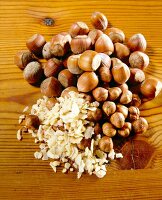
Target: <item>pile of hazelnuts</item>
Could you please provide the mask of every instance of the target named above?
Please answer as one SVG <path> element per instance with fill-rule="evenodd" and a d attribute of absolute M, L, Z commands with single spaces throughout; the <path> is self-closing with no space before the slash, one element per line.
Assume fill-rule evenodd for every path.
<path fill-rule="evenodd" d="M 94 12 L 91 17 L 91 22 L 94 28 L 91 31 L 85 22 L 77 22 L 72 24 L 68 32 L 63 32 L 53 36 L 50 42 L 46 42 L 45 38 L 41 34 L 36 34 L 27 40 L 26 45 L 29 51 L 22 51 L 17 53 L 15 57 L 15 64 L 23 70 L 24 79 L 31 84 L 36 84 L 41 83 L 40 88 L 42 93 L 51 99 L 51 103 L 55 103 L 54 97 L 65 96 L 71 91 L 83 93 L 85 98 L 89 101 L 98 101 L 100 105 L 96 111 L 89 111 L 88 115 L 88 119 L 95 122 L 95 134 L 105 134 L 100 141 L 101 150 L 105 150 L 104 142 L 117 134 L 123 137 L 127 137 L 132 133 L 138 134 L 143 133 L 148 129 L 148 124 L 145 118 L 141 117 L 139 107 L 143 101 L 152 99 L 158 95 L 161 89 L 161 83 L 157 79 L 151 78 L 145 78 L 145 74 L 143 70 L 149 65 L 149 57 L 144 53 L 147 45 L 145 38 L 142 34 L 135 34 L 126 40 L 124 32 L 117 28 L 112 27 L 108 28 L 108 21 L 105 15 L 99 12 Z"/>

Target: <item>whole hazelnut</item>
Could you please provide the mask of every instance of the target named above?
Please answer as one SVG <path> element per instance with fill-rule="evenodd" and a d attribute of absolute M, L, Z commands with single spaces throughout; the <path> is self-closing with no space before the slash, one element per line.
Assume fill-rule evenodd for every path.
<path fill-rule="evenodd" d="M 24 51 L 17 52 L 14 58 L 14 62 L 16 66 L 17 65 L 20 69 L 24 69 L 27 65 L 29 63 L 33 61 L 34 59 L 32 53 L 26 50 L 22 50 Z"/>
<path fill-rule="evenodd" d="M 107 153 L 110 152 L 111 149 L 112 151 L 113 147 L 113 142 L 111 138 L 107 136 L 103 136 L 99 141 L 99 146 L 100 150 L 101 150 Z"/>
<path fill-rule="evenodd" d="M 55 99 L 57 98 L 52 98 L 54 97 L 50 98 L 49 98 L 46 103 L 46 107 L 50 110 L 54 107 L 56 103 L 57 103 L 59 102 Z"/>
<path fill-rule="evenodd" d="M 88 34 L 88 36 L 91 40 L 92 47 L 93 45 L 94 47 L 94 43 L 95 44 L 97 40 L 103 33 L 102 31 L 97 29 L 95 29 L 91 30 Z"/>
<path fill-rule="evenodd" d="M 103 53 L 99 53 L 99 54 L 101 58 L 101 63 L 100 67 L 105 67 L 110 68 L 111 66 L 111 59 L 107 54 Z"/>
<path fill-rule="evenodd" d="M 38 57 L 42 57 L 42 52 L 43 46 L 44 46 L 46 42 L 44 36 L 43 36 L 39 34 L 35 34 L 27 40 L 26 45 L 29 50 L 36 56 Z"/>
<path fill-rule="evenodd" d="M 69 71 L 73 74 L 80 74 L 84 71 L 83 70 L 79 68 L 78 61 L 80 57 L 80 53 L 79 55 L 72 55 L 68 57 L 67 62 L 67 67 Z"/>
<path fill-rule="evenodd" d="M 98 108 L 94 111 L 88 110 L 87 116 L 87 120 L 95 122 L 98 122 L 102 117 L 102 113 L 101 109 Z"/>
<path fill-rule="evenodd" d="M 123 60 L 127 59 L 130 53 L 130 52 L 129 48 L 125 45 L 120 43 L 115 43 L 114 46 L 114 52 L 117 58 L 121 59 L 119 60 Z"/>
<path fill-rule="evenodd" d="M 125 118 L 123 114 L 119 112 L 116 112 L 112 114 L 110 118 L 110 122 L 117 128 L 122 128 L 124 126 L 125 122 Z"/>
<path fill-rule="evenodd" d="M 133 68 L 138 68 L 142 70 L 144 70 L 149 64 L 149 58 L 145 53 L 138 51 L 134 51 L 136 52 L 131 53 L 129 59 L 130 66 Z"/>
<path fill-rule="evenodd" d="M 101 102 L 106 101 L 106 100 L 108 97 L 108 90 L 102 87 L 99 87 L 95 88 L 92 92 L 93 96 L 96 101 Z"/>
<path fill-rule="evenodd" d="M 121 95 L 122 91 L 119 87 L 113 87 L 108 89 L 109 95 L 109 100 L 112 101 L 116 100 L 120 95 Z"/>
<path fill-rule="evenodd" d="M 102 109 L 107 116 L 109 116 L 113 114 L 116 110 L 116 104 L 113 102 L 109 101 L 105 101 L 102 106 Z"/>
<path fill-rule="evenodd" d="M 126 104 L 130 103 L 132 100 L 132 92 L 128 90 L 127 90 L 123 91 L 123 92 L 121 96 L 119 102 L 120 100 L 120 103 L 125 105 Z"/>
<path fill-rule="evenodd" d="M 118 86 L 122 91 L 123 92 L 127 90 L 128 90 L 128 86 L 125 82 L 124 84 Z"/>
<path fill-rule="evenodd" d="M 91 143 L 91 139 L 90 138 L 88 139 L 83 138 L 80 143 L 77 144 L 77 147 L 81 150 L 85 150 L 85 149 L 87 146 L 90 150 Z"/>
<path fill-rule="evenodd" d="M 148 128 L 148 124 L 146 119 L 142 117 L 140 117 L 140 118 L 134 121 L 133 122 L 132 124 L 134 133 L 139 134 L 145 133 L 146 132 Z"/>
<path fill-rule="evenodd" d="M 131 106 L 139 107 L 141 104 L 141 100 L 138 94 L 132 94 L 132 101 L 130 103 Z"/>
<path fill-rule="evenodd" d="M 78 91 L 83 92 L 89 92 L 95 88 L 96 87 L 97 87 L 99 81 L 97 75 L 93 72 L 84 72 L 78 79 L 77 85 Z"/>
<path fill-rule="evenodd" d="M 103 82 L 108 83 L 112 80 L 112 75 L 110 69 L 104 66 L 100 67 L 98 71 L 99 77 Z"/>
<path fill-rule="evenodd" d="M 138 119 L 139 119 L 140 114 L 140 110 L 136 107 L 135 106 L 131 106 L 128 108 L 129 114 L 129 119 L 130 121 L 134 121 Z"/>
<path fill-rule="evenodd" d="M 74 74 L 73 74 L 67 69 L 65 69 L 61 71 L 60 72 L 58 75 L 58 80 L 64 88 L 66 88 L 70 86 L 74 86 L 76 82 L 76 76 L 75 78 Z"/>
<path fill-rule="evenodd" d="M 52 58 L 48 60 L 44 67 L 44 73 L 46 77 L 57 76 L 58 74 L 62 69 L 62 62 L 59 60 L 55 58 Z"/>
<path fill-rule="evenodd" d="M 141 83 L 145 80 L 145 76 L 144 72 L 140 69 L 136 68 L 130 68 L 130 76 L 129 81 L 128 79 L 129 84 L 133 85 Z"/>
<path fill-rule="evenodd" d="M 36 61 L 35 61 L 28 63 L 24 70 L 23 75 L 24 79 L 31 84 L 34 84 L 39 83 L 43 76 L 43 70 L 40 63 Z"/>
<path fill-rule="evenodd" d="M 38 129 L 39 125 L 40 125 L 40 121 L 37 115 L 27 115 L 25 118 L 25 125 L 27 128 L 34 129 Z"/>
<path fill-rule="evenodd" d="M 91 21 L 91 22 L 94 27 L 95 28 L 101 30 L 105 30 L 106 29 L 108 25 L 108 21 L 106 17 L 103 13 L 99 12 L 94 12 L 93 14 L 92 12 Z"/>
<path fill-rule="evenodd" d="M 95 51 L 99 52 L 100 53 L 104 53 L 108 55 L 111 55 L 114 51 L 114 46 L 111 40 L 106 34 L 102 34 L 97 40 L 95 44 Z"/>
<path fill-rule="evenodd" d="M 108 36 L 109 36 L 113 43 L 118 43 L 116 42 L 123 43 L 125 40 L 125 35 L 123 31 L 117 28 L 113 27 L 112 28 L 108 28 L 107 31 Z"/>
<path fill-rule="evenodd" d="M 111 59 L 111 63 L 112 67 L 113 67 L 119 64 L 123 63 L 121 60 L 115 57 L 112 57 Z"/>
<path fill-rule="evenodd" d="M 134 34 L 133 36 L 129 38 L 127 45 L 131 51 L 140 51 L 144 52 L 146 49 L 147 44 L 145 39 L 143 35 L 139 33 L 138 34 Z"/>
<path fill-rule="evenodd" d="M 96 71 L 99 67 L 101 63 L 101 56 L 96 52 L 92 50 L 87 50 L 83 52 L 80 56 L 78 60 L 78 62 L 79 68 L 85 71 Z"/>
<path fill-rule="evenodd" d="M 62 91 L 61 96 L 61 97 L 65 98 L 66 97 L 70 97 L 69 92 L 74 92 L 78 93 L 78 91 L 76 87 L 72 86 L 66 88 Z"/>
<path fill-rule="evenodd" d="M 47 78 L 42 82 L 40 87 L 41 91 L 42 94 L 48 97 L 56 97 L 60 96 L 62 90 L 60 82 L 55 78 L 54 77 L 50 77 L 48 78 Z"/>
<path fill-rule="evenodd" d="M 112 137 L 116 135 L 116 130 L 114 126 L 110 123 L 107 122 L 103 124 L 102 128 L 103 134 L 109 137 Z"/>
<path fill-rule="evenodd" d="M 50 49 L 51 44 L 52 43 L 48 42 L 43 46 L 42 54 L 44 59 L 48 59 L 47 60 L 51 58 L 52 56 Z"/>
<path fill-rule="evenodd" d="M 87 35 L 89 31 L 89 28 L 86 23 L 82 22 L 76 22 L 72 24 L 70 28 L 69 33 L 71 36 L 72 37 L 76 37 L 78 35 Z"/>
<path fill-rule="evenodd" d="M 130 134 L 132 128 L 132 124 L 129 122 L 125 122 L 124 126 L 120 129 L 118 130 L 118 134 L 123 137 L 128 137 Z"/>
<path fill-rule="evenodd" d="M 96 123 L 94 127 L 94 131 L 95 135 L 102 134 L 102 129 L 99 123 Z"/>
<path fill-rule="evenodd" d="M 116 111 L 119 112 L 123 114 L 126 119 L 128 115 L 128 108 L 126 106 L 119 104 L 115 107 L 117 107 Z"/>

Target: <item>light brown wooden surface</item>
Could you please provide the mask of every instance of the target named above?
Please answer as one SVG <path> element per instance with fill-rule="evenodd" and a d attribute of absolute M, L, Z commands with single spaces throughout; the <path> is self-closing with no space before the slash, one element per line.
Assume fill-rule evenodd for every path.
<path fill-rule="evenodd" d="M 16 141 L 16 132 L 18 128 L 18 117 L 23 109 L 27 105 L 32 105 L 41 95 L 38 88 L 33 87 L 23 80 L 22 75 L 22 71 L 13 64 L 13 58 L 17 50 L 26 49 L 25 44 L 26 39 L 35 33 L 42 33 L 48 41 L 53 34 L 68 30 L 73 21 L 84 21 L 91 27 L 89 18 L 92 12 L 97 11 L 103 12 L 108 18 L 111 24 L 124 30 L 127 37 L 130 37 L 132 34 L 140 32 L 144 34 L 148 42 L 147 52 L 150 57 L 150 65 L 146 71 L 147 75 L 157 77 L 162 81 L 162 0 L 132 1 L 127 0 L 93 1 L 53 1 L 48 0 L 44 1 L 36 0 L 32 1 L 26 0 L 1 0 L 0 3 L 0 199 L 27 200 L 66 199 L 142 199 L 162 199 L 162 94 L 156 99 L 143 105 L 142 110 L 142 115 L 146 117 L 149 123 L 149 129 L 146 134 L 146 139 L 149 144 L 154 147 L 154 151 L 152 159 L 145 169 L 137 170 L 117 170 L 118 166 L 114 162 L 108 169 L 106 178 L 98 179 L 93 176 L 84 175 L 80 180 L 76 180 L 76 173 L 72 173 L 65 175 L 59 171 L 55 175 L 47 162 L 34 159 L 33 154 L 38 147 L 30 136 L 26 136 L 22 142 Z M 44 21 L 45 17 L 50 17 L 54 19 L 55 23 L 53 27 L 45 26 Z"/>

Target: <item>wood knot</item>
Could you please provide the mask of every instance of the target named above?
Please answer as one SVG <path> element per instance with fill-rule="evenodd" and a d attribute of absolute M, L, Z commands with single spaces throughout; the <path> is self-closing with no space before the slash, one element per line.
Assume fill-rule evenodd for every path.
<path fill-rule="evenodd" d="M 53 26 L 55 22 L 54 19 L 50 18 L 46 17 L 48 18 L 45 18 L 43 19 L 43 23 L 47 26 Z"/>

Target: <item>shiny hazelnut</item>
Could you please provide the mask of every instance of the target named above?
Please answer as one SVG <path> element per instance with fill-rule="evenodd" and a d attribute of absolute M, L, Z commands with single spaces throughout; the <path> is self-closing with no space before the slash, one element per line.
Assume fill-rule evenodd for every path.
<path fill-rule="evenodd" d="M 99 81 L 97 75 L 93 72 L 84 72 L 78 79 L 77 85 L 78 91 L 83 92 L 89 92 L 95 88 L 97 87 Z"/>
<path fill-rule="evenodd" d="M 25 125 L 27 128 L 34 129 L 38 129 L 39 125 L 40 125 L 40 121 L 37 115 L 27 115 L 25 118 Z"/>
<path fill-rule="evenodd" d="M 92 12 L 91 21 L 91 22 L 94 27 L 95 28 L 101 30 L 105 30 L 106 29 L 108 25 L 108 21 L 106 17 L 103 13 L 99 12 L 94 12 L 93 14 Z"/>
<path fill-rule="evenodd" d="M 110 69 L 107 67 L 104 66 L 100 67 L 98 71 L 99 77 L 103 82 L 109 83 L 112 79 L 112 75 Z"/>
<path fill-rule="evenodd" d="M 128 109 L 129 113 L 129 117 L 128 115 L 130 121 L 134 121 L 138 119 L 139 119 L 140 114 L 140 110 L 136 107 L 134 106 L 130 106 Z"/>
<path fill-rule="evenodd" d="M 40 63 L 36 61 L 35 61 L 28 63 L 23 72 L 23 76 L 25 80 L 31 84 L 34 84 L 39 83 L 43 76 L 43 70 Z"/>
<path fill-rule="evenodd" d="M 120 101 L 121 104 L 127 104 L 131 102 L 132 100 L 132 92 L 128 90 L 125 90 L 122 94 L 119 101 Z"/>
<path fill-rule="evenodd" d="M 66 88 L 62 91 L 61 96 L 62 97 L 64 98 L 65 97 L 70 97 L 69 92 L 74 92 L 78 93 L 78 91 L 76 87 L 72 86 Z"/>
<path fill-rule="evenodd" d="M 94 97 L 93 99 L 92 95 L 84 93 L 79 93 L 83 95 L 82 96 L 85 101 L 92 102 L 94 101 Z"/>
<path fill-rule="evenodd" d="M 128 108 L 126 106 L 119 104 L 115 107 L 117 108 L 116 111 L 119 112 L 123 114 L 126 119 L 128 115 Z"/>
<path fill-rule="evenodd" d="M 59 102 L 55 99 L 57 98 L 52 98 L 54 97 L 50 98 L 49 98 L 46 103 L 46 107 L 50 110 L 54 107 L 56 103 L 57 103 Z"/>
<path fill-rule="evenodd" d="M 127 90 L 128 90 L 128 86 L 125 82 L 124 84 L 118 86 L 122 91 L 123 92 Z"/>
<path fill-rule="evenodd" d="M 44 59 L 48 59 L 47 60 L 51 58 L 52 56 L 50 49 L 51 44 L 52 43 L 48 42 L 43 46 L 42 54 Z"/>
<path fill-rule="evenodd" d="M 132 94 L 132 101 L 130 103 L 131 106 L 134 106 L 139 107 L 141 104 L 141 100 L 138 94 Z"/>
<path fill-rule="evenodd" d="M 77 144 L 77 147 L 81 150 L 85 150 L 85 149 L 87 146 L 90 150 L 91 143 L 91 139 L 90 138 L 88 139 L 83 138 L 79 144 Z"/>
<path fill-rule="evenodd" d="M 95 135 L 102 134 L 102 129 L 99 123 L 96 123 L 94 127 L 94 131 Z"/>
<path fill-rule="evenodd" d="M 98 122 L 102 117 L 102 113 L 101 109 L 98 108 L 94 111 L 88 110 L 87 116 L 87 120 L 95 122 Z"/>
<path fill-rule="evenodd" d="M 26 50 L 18 52 L 17 52 L 14 58 L 14 62 L 16 66 L 17 65 L 20 69 L 24 69 L 27 65 L 29 63 L 33 61 L 34 59 L 32 53 Z"/>
<path fill-rule="evenodd" d="M 113 147 L 113 142 L 111 138 L 107 136 L 103 136 L 99 141 L 99 146 L 100 150 L 106 152 L 106 153 L 110 152 L 111 149 L 112 151 Z"/>
<path fill-rule="evenodd" d="M 142 117 L 140 117 L 140 118 L 134 121 L 133 121 L 132 125 L 134 133 L 139 134 L 145 133 L 147 131 L 148 127 L 148 123 L 146 119 Z"/>
<path fill-rule="evenodd" d="M 110 68 L 111 66 L 111 59 L 107 54 L 103 53 L 99 53 L 99 54 L 101 58 L 101 63 L 100 67 L 105 67 Z"/>
<path fill-rule="evenodd" d="M 59 97 L 61 94 L 62 89 L 61 86 L 60 82 L 55 78 L 54 77 L 51 77 L 47 78 L 42 82 L 40 87 L 41 91 L 42 94 L 48 97 Z"/>
<path fill-rule="evenodd" d="M 95 88 L 92 92 L 93 96 L 96 101 L 101 102 L 106 101 L 106 100 L 108 97 L 108 90 L 102 87 L 99 87 Z"/>
<path fill-rule="evenodd" d="M 46 77 L 57 76 L 58 74 L 62 69 L 62 62 L 59 60 L 55 58 L 52 58 L 48 60 L 44 67 L 44 73 Z"/>
<path fill-rule="evenodd" d="M 136 68 L 130 68 L 130 76 L 129 81 L 128 79 L 129 84 L 133 85 L 141 83 L 145 80 L 145 76 L 144 72 L 140 69 Z"/>
<path fill-rule="evenodd" d="M 107 122 L 103 124 L 102 128 L 103 134 L 109 137 L 112 137 L 116 135 L 116 130 L 114 126 L 110 123 Z"/>
<path fill-rule="evenodd" d="M 85 71 L 96 71 L 99 67 L 101 63 L 101 59 L 100 55 L 96 52 L 92 50 L 87 50 L 83 52 L 80 56 L 78 60 L 78 62 L 79 68 Z"/>
<path fill-rule="evenodd" d="M 96 42 L 97 40 L 103 33 L 102 31 L 97 29 L 95 29 L 91 30 L 88 34 L 88 36 L 91 40 L 92 47 Z"/>
<path fill-rule="evenodd" d="M 60 72 L 58 75 L 58 79 L 62 86 L 66 88 L 70 86 L 74 86 L 76 82 L 76 76 L 75 78 L 74 74 L 73 74 L 67 69 L 65 69 L 61 71 Z"/>
<path fill-rule="evenodd" d="M 113 102 L 109 101 L 105 101 L 102 106 L 102 109 L 107 116 L 109 116 L 113 114 L 116 110 L 116 104 Z"/>
<path fill-rule="evenodd" d="M 104 53 L 108 55 L 111 55 L 114 51 L 114 46 L 111 40 L 106 34 L 102 34 L 97 40 L 95 44 L 95 51 L 99 52 L 100 53 Z"/>
<path fill-rule="evenodd" d="M 130 134 L 132 128 L 132 124 L 129 122 L 125 122 L 124 126 L 120 129 L 118 130 L 118 134 L 123 137 L 128 137 Z"/>
<path fill-rule="evenodd" d="M 117 58 L 121 59 L 119 60 L 123 60 L 127 59 L 130 53 L 130 52 L 129 48 L 125 45 L 120 43 L 115 43 L 114 46 L 114 52 Z"/>
<path fill-rule="evenodd" d="M 72 55 L 68 57 L 67 62 L 67 67 L 69 71 L 73 74 L 80 74 L 84 71 L 83 70 L 79 68 L 78 61 L 80 57 L 80 53 L 79 55 Z"/>
<path fill-rule="evenodd" d="M 141 85 L 141 86 L 140 90 L 143 96 L 147 98 L 153 98 L 155 97 L 160 93 L 162 86 L 161 82 L 154 78 L 147 78 Z"/>
<path fill-rule="evenodd" d="M 46 42 L 44 36 L 43 36 L 39 34 L 35 34 L 27 40 L 26 45 L 29 50 L 36 56 L 38 57 L 42 57 L 42 52 L 43 46 L 44 46 Z"/>
<path fill-rule="evenodd" d="M 71 42 L 70 47 L 71 45 L 71 51 L 75 54 L 79 54 L 84 52 L 85 51 L 90 49 L 91 47 L 91 39 L 86 35 L 79 35 L 75 37 L 74 37 Z"/>
<path fill-rule="evenodd" d="M 139 33 L 140 34 L 135 34 L 131 37 L 129 39 L 127 45 L 131 51 L 140 51 L 144 52 L 146 49 L 147 44 L 145 39 L 143 35 Z"/>
<path fill-rule="evenodd" d="M 86 23 L 82 22 L 76 22 L 72 24 L 70 28 L 69 33 L 71 36 L 72 37 L 76 37 L 78 35 L 87 35 L 89 31 L 89 28 Z"/>
<path fill-rule="evenodd" d="M 122 128 L 124 126 L 125 122 L 125 118 L 123 114 L 119 112 L 116 112 L 112 114 L 110 118 L 110 122 L 117 128 Z"/>
<path fill-rule="evenodd" d="M 123 62 L 119 59 L 114 57 L 111 58 L 111 64 L 113 68 L 114 66 L 122 63 Z"/>
<path fill-rule="evenodd" d="M 110 101 L 114 101 L 115 100 L 121 95 L 122 91 L 119 87 L 113 87 L 108 89 L 109 95 L 109 97 L 108 97 Z"/>
<path fill-rule="evenodd" d="M 108 28 L 107 31 L 106 30 L 108 36 L 109 36 L 113 43 L 118 43 L 116 42 L 123 43 L 125 40 L 125 35 L 123 31 L 117 28 L 111 27 L 113 28 Z"/>

